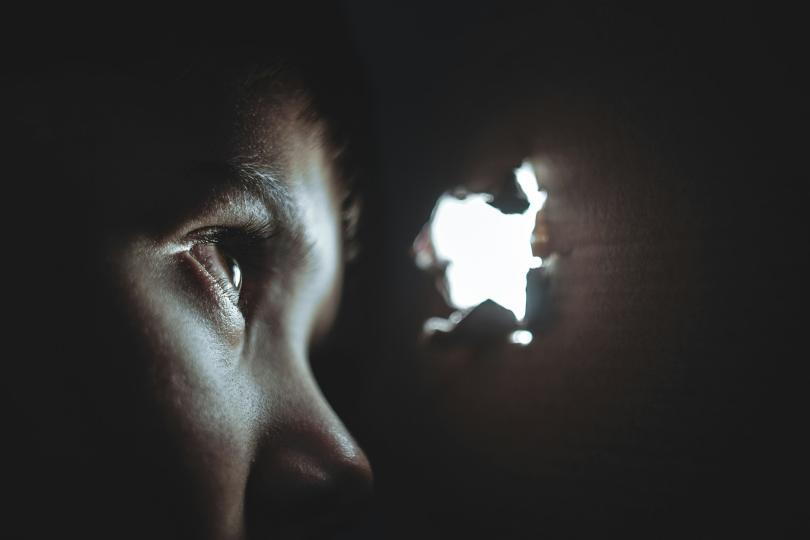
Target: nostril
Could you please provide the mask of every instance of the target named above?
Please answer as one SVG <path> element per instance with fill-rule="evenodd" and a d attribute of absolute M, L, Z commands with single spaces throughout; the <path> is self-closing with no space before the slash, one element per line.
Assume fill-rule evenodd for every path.
<path fill-rule="evenodd" d="M 364 453 L 355 446 L 355 451 L 349 459 L 345 459 L 337 468 L 337 480 L 339 484 L 339 501 L 341 505 L 353 505 L 365 503 L 372 493 L 373 481 L 373 473 L 369 462 Z"/>
<path fill-rule="evenodd" d="M 285 435 L 277 433 L 257 457 L 248 480 L 245 507 L 247 526 L 252 533 L 271 534 L 292 533 L 307 536 L 318 532 L 337 529 L 357 519 L 362 513 L 370 499 L 372 484 L 371 468 L 365 455 L 347 434 L 333 431 L 307 431 L 294 430 Z"/>
<path fill-rule="evenodd" d="M 318 511 L 328 511 L 335 507 L 349 506 L 364 499 L 370 495 L 372 482 L 370 468 L 364 455 L 360 452 L 350 457 L 342 457 L 328 461 L 314 461 L 311 456 L 299 455 L 289 457 L 281 463 L 273 478 L 267 480 L 272 484 L 270 488 L 277 493 L 273 497 L 277 505 L 288 506 L 299 506 L 307 513 L 314 513 Z"/>

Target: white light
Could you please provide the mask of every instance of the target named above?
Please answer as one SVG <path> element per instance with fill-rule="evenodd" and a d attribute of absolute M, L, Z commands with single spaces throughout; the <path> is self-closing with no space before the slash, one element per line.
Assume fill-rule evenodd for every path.
<path fill-rule="evenodd" d="M 429 254 L 424 251 L 417 251 L 415 255 L 415 262 L 418 268 L 425 270 L 428 269 L 432 265 L 433 261 Z"/>
<path fill-rule="evenodd" d="M 423 326 L 423 331 L 427 334 L 432 334 L 436 332 L 442 332 L 449 333 L 455 328 L 455 324 L 446 319 L 435 317 L 426 320 Z"/>
<path fill-rule="evenodd" d="M 509 341 L 514 344 L 525 346 L 530 345 L 533 339 L 533 335 L 530 331 L 524 330 L 516 330 L 509 335 Z"/>
<path fill-rule="evenodd" d="M 489 204 L 491 196 L 487 194 L 469 194 L 463 200 L 449 194 L 442 195 L 436 204 L 430 225 L 431 242 L 438 262 L 446 264 L 445 274 L 449 301 L 453 307 L 463 310 L 472 308 L 489 299 L 512 311 L 519 322 L 524 319 L 526 308 L 526 276 L 529 270 L 542 265 L 542 259 L 533 255 L 531 245 L 537 214 L 545 202 L 547 194 L 539 189 L 534 170 L 529 162 L 514 171 L 516 180 L 529 202 L 528 208 L 521 214 L 505 214 Z"/>

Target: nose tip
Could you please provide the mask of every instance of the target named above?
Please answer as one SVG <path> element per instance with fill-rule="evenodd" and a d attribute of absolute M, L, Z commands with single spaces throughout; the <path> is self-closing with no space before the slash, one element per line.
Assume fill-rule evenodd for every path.
<path fill-rule="evenodd" d="M 322 529 L 335 528 L 356 518 L 370 498 L 373 476 L 368 459 L 331 410 L 327 426 L 322 422 L 296 422 L 285 428 L 277 429 L 268 434 L 266 443 L 260 449 L 248 480 L 246 503 L 247 526 L 255 532 L 279 534 L 288 531 L 300 535 L 303 529 L 308 532 L 304 537 Z"/>
<path fill-rule="evenodd" d="M 308 443 L 290 447 L 281 451 L 273 458 L 272 477 L 268 482 L 279 498 L 283 498 L 290 504 L 306 501 L 307 512 L 319 507 L 327 511 L 329 506 L 341 506 L 350 505 L 368 495 L 371 489 L 372 477 L 370 465 L 365 455 L 347 433 L 332 431 L 309 435 Z"/>

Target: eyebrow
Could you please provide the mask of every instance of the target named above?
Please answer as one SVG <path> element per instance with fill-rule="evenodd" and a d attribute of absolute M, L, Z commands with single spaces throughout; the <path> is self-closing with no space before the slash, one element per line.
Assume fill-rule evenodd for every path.
<path fill-rule="evenodd" d="M 235 181 L 237 185 L 261 200 L 283 225 L 290 229 L 296 229 L 300 227 L 300 208 L 288 186 L 280 178 L 283 174 L 272 167 L 257 161 L 243 158 L 235 158 L 228 163 L 229 175 Z"/>
<path fill-rule="evenodd" d="M 279 245 L 289 257 L 293 256 L 299 265 L 308 261 L 315 243 L 307 238 L 302 218 L 300 205 L 287 184 L 282 180 L 283 172 L 273 167 L 251 159 L 235 158 L 228 163 L 231 178 L 238 188 L 258 199 L 267 209 L 272 219 L 271 228 L 283 234 L 275 237 L 282 242 Z"/>
<path fill-rule="evenodd" d="M 272 222 L 270 226 L 284 232 L 289 249 L 299 252 L 300 259 L 304 260 L 313 247 L 313 240 L 307 239 L 302 220 L 302 210 L 299 202 L 294 196 L 287 183 L 282 180 L 285 175 L 284 171 L 260 159 L 238 156 L 224 162 L 220 161 L 213 167 L 220 170 L 219 178 L 225 177 L 231 188 L 248 194 L 262 203 L 270 214 Z M 353 258 L 358 250 L 355 236 L 360 211 L 358 199 L 347 190 L 343 207 L 339 212 L 339 226 L 343 241 L 344 257 Z"/>
<path fill-rule="evenodd" d="M 248 218 L 248 224 L 240 223 L 240 228 L 264 237 L 273 236 L 290 244 L 305 242 L 304 230 L 300 203 L 284 180 L 284 173 L 275 167 L 254 160 L 237 157 L 232 159 L 196 161 L 180 174 L 184 180 L 174 199 L 170 194 L 160 199 L 168 205 L 164 210 L 170 221 L 177 224 L 195 221 L 202 215 L 218 214 L 221 209 L 240 207 L 244 209 L 255 208 L 248 217 L 243 211 L 240 215 Z M 182 197 L 186 202 L 182 215 L 176 217 L 170 202 Z M 241 219 L 231 214 L 231 226 Z"/>

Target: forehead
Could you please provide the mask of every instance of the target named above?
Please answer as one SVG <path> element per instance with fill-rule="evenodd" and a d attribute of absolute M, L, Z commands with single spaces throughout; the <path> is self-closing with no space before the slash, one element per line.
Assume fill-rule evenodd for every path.
<path fill-rule="evenodd" d="M 153 155 L 190 159 L 201 153 L 211 159 L 227 159 L 248 154 L 279 160 L 284 149 L 284 142 L 293 130 L 315 134 L 321 126 L 305 85 L 271 67 L 251 67 L 203 69 L 172 62 L 168 67 L 139 66 L 119 71 L 79 66 L 88 73 L 76 73 L 72 67 L 59 81 L 62 128 L 86 143 L 94 144 L 108 152 L 127 150 L 126 145 L 149 149 Z"/>
<path fill-rule="evenodd" d="M 116 215 L 139 208 L 160 212 L 161 203 L 204 196 L 214 188 L 222 175 L 216 172 L 238 169 L 245 164 L 284 185 L 292 195 L 307 193 L 317 186 L 337 196 L 337 181 L 341 176 L 335 168 L 336 154 L 325 123 L 316 113 L 305 87 L 272 69 L 257 70 L 242 69 L 227 71 L 198 70 L 171 77 L 149 71 L 135 71 L 86 77 L 93 91 L 81 92 L 89 85 L 78 85 L 67 89 L 66 107 L 72 110 L 63 125 L 70 132 L 63 138 L 69 158 L 82 172 L 82 185 L 88 188 L 103 212 Z M 307 160 L 318 161 L 319 176 L 297 174 Z"/>

